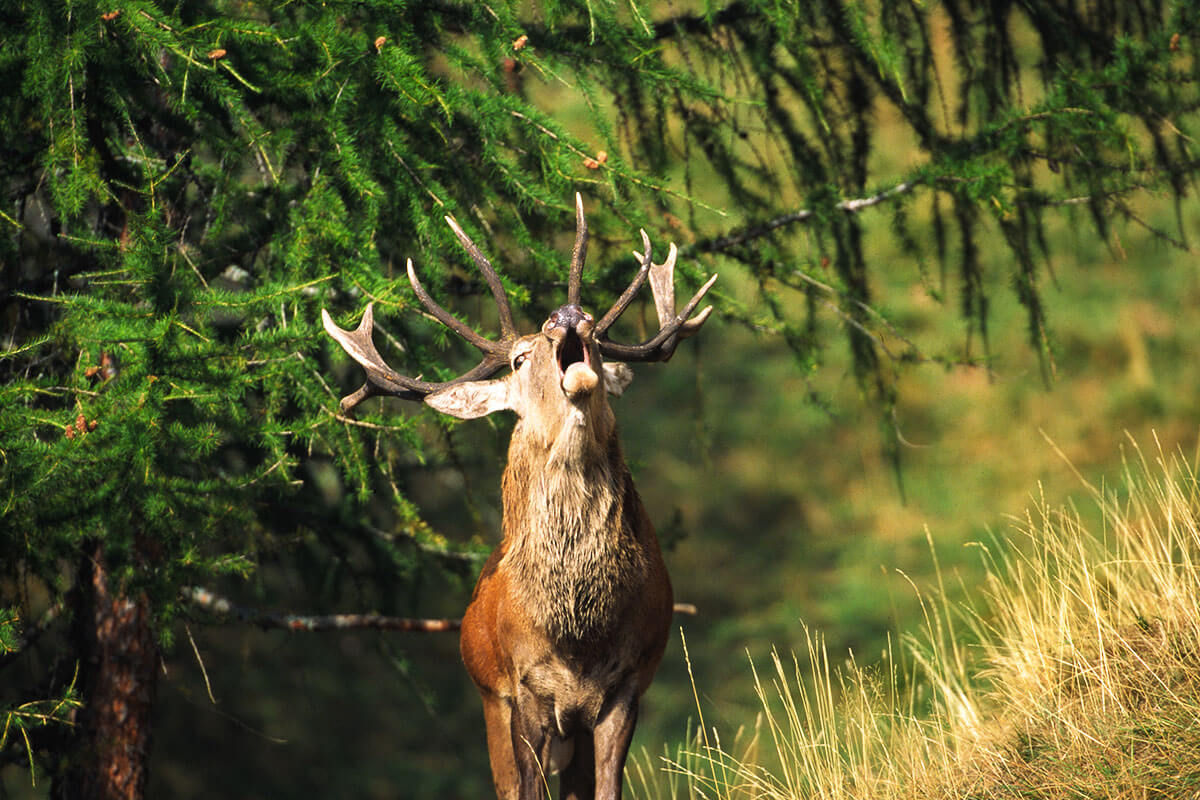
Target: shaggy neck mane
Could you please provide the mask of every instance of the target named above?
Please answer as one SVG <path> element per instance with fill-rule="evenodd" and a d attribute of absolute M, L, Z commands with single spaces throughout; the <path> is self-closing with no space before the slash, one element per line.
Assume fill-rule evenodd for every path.
<path fill-rule="evenodd" d="M 582 642 L 603 635 L 620 616 L 618 605 L 626 602 L 644 574 L 644 557 L 632 532 L 628 514 L 633 484 L 614 429 L 599 443 L 586 425 L 568 425 L 552 443 L 538 442 L 518 428 L 513 435 L 503 479 L 505 561 L 527 614 L 554 640 Z"/>

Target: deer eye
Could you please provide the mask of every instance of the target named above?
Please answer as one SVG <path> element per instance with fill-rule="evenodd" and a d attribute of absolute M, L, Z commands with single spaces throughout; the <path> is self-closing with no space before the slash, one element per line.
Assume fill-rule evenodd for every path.
<path fill-rule="evenodd" d="M 512 365 L 513 371 L 518 370 L 525 364 L 528 359 L 528 353 L 520 353 L 513 360 Z"/>

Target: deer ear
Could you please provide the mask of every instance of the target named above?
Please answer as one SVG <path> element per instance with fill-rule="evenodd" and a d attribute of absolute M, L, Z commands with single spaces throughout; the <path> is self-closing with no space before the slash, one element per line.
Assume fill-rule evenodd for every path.
<path fill-rule="evenodd" d="M 427 396 L 424 401 L 434 409 L 460 419 L 472 419 L 487 415 L 497 411 L 513 409 L 509 400 L 508 381 L 501 379 L 497 380 L 466 382 L 455 384 Z"/>
<path fill-rule="evenodd" d="M 633 370 L 626 364 L 618 362 L 607 363 L 602 364 L 606 390 L 614 396 L 619 397 L 633 380 Z"/>

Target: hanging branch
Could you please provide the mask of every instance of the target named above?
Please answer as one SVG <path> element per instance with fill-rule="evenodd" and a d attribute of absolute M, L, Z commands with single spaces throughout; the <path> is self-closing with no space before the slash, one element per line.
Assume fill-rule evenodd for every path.
<path fill-rule="evenodd" d="M 762 223 L 751 225 L 739 231 L 724 236 L 695 243 L 690 249 L 695 252 L 718 252 L 732 248 L 761 237 L 781 227 L 810 219 L 816 212 L 810 209 L 803 209 Z M 909 192 L 917 185 L 915 181 L 906 181 L 870 197 L 845 200 L 837 204 L 834 208 L 849 213 L 855 213 L 863 209 L 874 206 Z"/>
<path fill-rule="evenodd" d="M 811 209 L 802 209 L 761 223 L 751 224 L 737 231 L 721 236 L 698 241 L 689 247 L 681 248 L 681 254 L 722 252 L 762 237 L 775 230 L 794 223 L 807 221 L 817 213 Z M 835 209 L 851 214 L 883 203 L 910 192 L 918 186 L 921 181 L 904 181 L 891 188 L 867 197 L 844 200 L 834 205 Z M 1145 184 L 1137 183 L 1126 187 L 1094 195 L 1077 196 L 1055 200 L 1042 198 L 1037 203 L 1043 206 L 1064 206 L 1085 204 L 1097 199 L 1107 200 L 1120 197 L 1131 192 L 1148 188 Z M 1130 211 L 1124 203 L 1118 207 L 1129 219 L 1178 249 L 1190 251 L 1186 243 L 1150 225 Z M 950 181 L 946 176 L 939 176 L 938 181 Z"/>

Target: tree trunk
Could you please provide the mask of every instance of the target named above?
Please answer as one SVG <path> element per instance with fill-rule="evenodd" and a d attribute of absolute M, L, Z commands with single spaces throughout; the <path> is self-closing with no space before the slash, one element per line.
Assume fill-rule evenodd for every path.
<path fill-rule="evenodd" d="M 78 687 L 84 707 L 78 712 L 68 765 L 55 779 L 52 795 L 59 800 L 138 800 L 144 796 L 147 781 L 152 709 L 156 687 L 158 656 L 157 642 L 150 624 L 149 601 L 144 594 L 132 599 L 118 586 L 112 586 L 104 561 L 104 547 L 98 543 L 86 549 L 78 577 L 73 639 L 78 660 Z"/>

